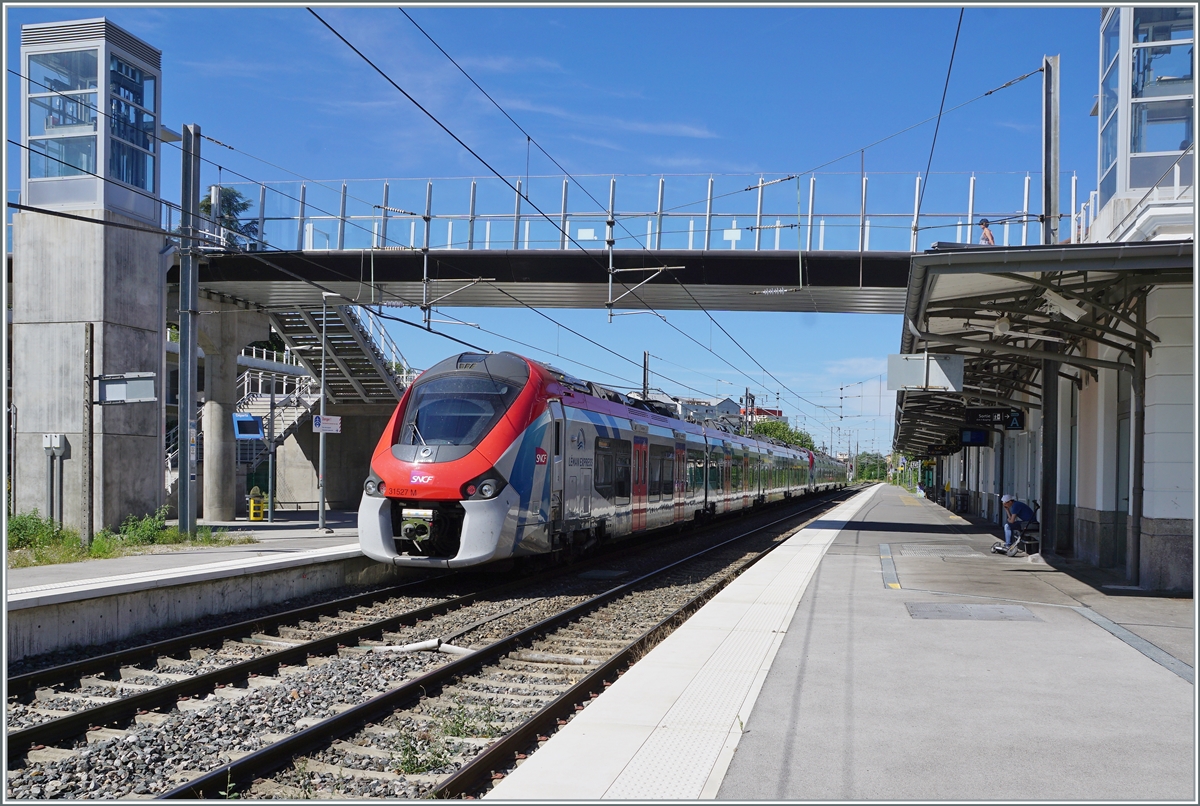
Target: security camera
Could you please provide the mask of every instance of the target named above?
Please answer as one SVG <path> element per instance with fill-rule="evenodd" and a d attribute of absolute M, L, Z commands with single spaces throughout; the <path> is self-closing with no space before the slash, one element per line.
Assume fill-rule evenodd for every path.
<path fill-rule="evenodd" d="M 1043 292 L 1044 299 L 1061 313 L 1073 321 L 1077 321 L 1083 317 L 1087 312 L 1077 304 L 1048 289 Z"/>

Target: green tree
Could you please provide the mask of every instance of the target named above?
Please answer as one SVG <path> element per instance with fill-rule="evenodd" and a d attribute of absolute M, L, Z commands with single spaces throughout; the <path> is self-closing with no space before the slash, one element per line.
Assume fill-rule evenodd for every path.
<path fill-rule="evenodd" d="M 253 205 L 237 188 L 221 186 L 219 190 L 219 208 L 217 216 L 213 216 L 211 197 L 213 185 L 200 201 L 199 212 L 203 218 L 216 221 L 226 232 L 226 245 L 236 246 L 236 236 L 240 235 L 251 240 L 257 240 L 259 235 L 257 222 L 252 220 L 241 221 L 239 217 Z"/>
<path fill-rule="evenodd" d="M 816 448 L 812 436 L 802 429 L 793 429 L 783 422 L 775 420 L 759 421 L 754 425 L 754 433 L 782 441 L 789 444 L 804 447 L 811 450 Z"/>
<path fill-rule="evenodd" d="M 855 479 L 861 481 L 865 480 L 886 479 L 887 469 L 887 463 L 884 456 L 875 452 L 860 452 L 855 461 Z"/>

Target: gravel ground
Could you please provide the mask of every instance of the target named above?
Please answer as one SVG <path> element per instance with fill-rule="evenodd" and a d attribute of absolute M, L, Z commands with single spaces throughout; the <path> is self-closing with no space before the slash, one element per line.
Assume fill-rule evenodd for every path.
<path fill-rule="evenodd" d="M 153 796 L 274 740 L 271 734 L 286 734 L 342 711 L 452 659 L 437 652 L 397 653 L 342 650 L 343 657 L 311 659 L 309 667 L 291 667 L 276 686 L 221 690 L 207 696 L 201 711 L 194 700 L 165 715 L 159 725 L 131 725 L 125 736 L 79 745 L 71 756 L 10 771 L 6 791 L 8 798 L 102 798 Z M 439 778 L 447 776 L 481 750 L 485 737 L 503 734 L 555 696 L 555 688 L 583 677 L 590 668 L 540 670 L 527 663 L 507 663 L 453 683 L 457 693 L 432 697 L 310 757 L 240 794 L 244 797 L 291 799 L 314 797 L 428 797 Z M 741 544 L 639 588 L 531 647 L 567 654 L 574 643 L 589 657 L 602 655 L 596 645 L 580 645 L 580 640 L 628 642 L 675 611 L 748 552 Z M 477 648 L 525 628 L 616 584 L 612 579 L 585 579 L 573 574 L 494 601 L 480 601 L 453 612 L 385 634 L 385 643 L 404 644 L 450 635 L 458 646 Z M 197 674 L 271 651 L 269 647 L 227 641 L 223 647 L 193 651 L 190 660 L 164 659 L 144 676 L 127 674 L 126 683 L 155 685 L 154 673 Z M 680 556 L 748 529 L 757 517 L 733 521 L 686 544 L 654 546 L 646 555 L 617 555 L 603 565 L 634 578 L 668 556 Z M 357 608 L 354 612 L 280 628 L 281 636 L 324 636 L 422 606 L 408 597 Z M 9 702 L 9 730 L 49 719 L 31 709 L 80 710 L 84 702 L 45 690 L 32 703 Z M 122 694 L 116 681 L 86 688 L 83 692 L 108 697 Z M 778 541 L 790 529 L 778 527 L 751 541 L 762 546 Z M 462 581 L 457 584 L 478 590 L 479 583 Z M 764 520 L 781 517 L 775 510 L 762 516 Z M 172 779 L 162 780 L 164 769 L 172 771 Z"/>

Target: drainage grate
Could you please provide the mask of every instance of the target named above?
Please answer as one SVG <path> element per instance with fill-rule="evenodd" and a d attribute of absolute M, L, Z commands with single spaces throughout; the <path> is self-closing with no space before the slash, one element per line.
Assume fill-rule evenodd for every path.
<path fill-rule="evenodd" d="M 925 603 L 907 602 L 906 606 L 912 619 L 971 620 L 994 621 L 1042 621 L 1025 607 L 1020 605 L 993 605 L 975 604 Z"/>
<path fill-rule="evenodd" d="M 969 556 L 977 554 L 970 546 L 960 544 L 946 545 L 914 544 L 902 544 L 902 556 L 932 557 L 955 556 Z"/>

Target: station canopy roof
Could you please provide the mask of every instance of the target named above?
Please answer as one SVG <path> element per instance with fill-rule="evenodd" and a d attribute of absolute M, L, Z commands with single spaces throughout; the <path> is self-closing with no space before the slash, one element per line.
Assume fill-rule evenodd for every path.
<path fill-rule="evenodd" d="M 1142 326 L 1138 309 L 1151 286 L 1194 282 L 1193 242 L 1189 240 L 1132 243 L 1055 245 L 1009 248 L 983 248 L 956 244 L 913 255 L 901 335 L 900 354 L 931 352 L 964 356 L 963 391 L 897 391 L 894 449 L 921 456 L 933 445 L 958 445 L 967 407 L 1040 409 L 1043 359 L 1060 361 L 1059 372 L 1079 384 L 1082 374 L 1131 365 L 1138 344 L 1151 349 L 1159 337 Z M 1115 348 L 1115 358 L 1098 359 L 1099 346 Z"/>

